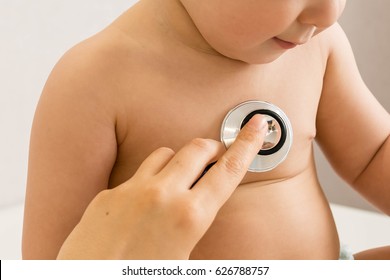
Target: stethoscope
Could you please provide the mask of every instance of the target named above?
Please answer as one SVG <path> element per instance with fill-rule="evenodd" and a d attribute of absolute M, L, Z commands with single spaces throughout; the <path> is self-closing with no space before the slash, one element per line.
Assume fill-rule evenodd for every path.
<path fill-rule="evenodd" d="M 242 128 L 254 115 L 259 114 L 265 116 L 268 124 L 268 130 L 265 137 L 264 144 L 249 167 L 248 171 L 255 172 L 264 172 L 272 170 L 286 159 L 291 147 L 293 139 L 293 132 L 291 124 L 285 113 L 278 107 L 270 103 L 262 101 L 247 101 L 238 105 L 229 111 L 222 122 L 220 137 L 222 142 L 227 149 L 234 141 Z"/>
<path fill-rule="evenodd" d="M 241 103 L 229 111 L 222 122 L 220 134 L 221 142 L 225 145 L 226 149 L 234 142 L 238 134 L 243 127 L 254 115 L 259 114 L 265 116 L 268 124 L 268 130 L 267 130 L 263 145 L 248 169 L 251 172 L 264 172 L 272 170 L 285 160 L 290 150 L 293 139 L 293 132 L 291 124 L 285 113 L 278 107 L 270 103 L 262 101 L 247 101 L 242 103 Z M 209 164 L 198 179 L 192 184 L 191 189 L 203 176 L 216 162 Z"/>

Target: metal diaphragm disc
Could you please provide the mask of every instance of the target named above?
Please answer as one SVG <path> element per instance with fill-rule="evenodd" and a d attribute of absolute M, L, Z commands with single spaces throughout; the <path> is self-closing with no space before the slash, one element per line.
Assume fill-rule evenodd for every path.
<path fill-rule="evenodd" d="M 263 145 L 261 149 L 247 171 L 256 172 L 265 172 L 273 169 L 286 159 L 288 153 L 291 147 L 293 138 L 293 133 L 291 124 L 285 113 L 278 107 L 270 103 L 262 101 L 247 101 L 238 105 L 228 112 L 221 126 L 221 140 L 227 148 L 234 142 L 240 130 L 254 115 L 259 114 L 265 116 L 268 123 L 268 130 L 265 137 Z"/>

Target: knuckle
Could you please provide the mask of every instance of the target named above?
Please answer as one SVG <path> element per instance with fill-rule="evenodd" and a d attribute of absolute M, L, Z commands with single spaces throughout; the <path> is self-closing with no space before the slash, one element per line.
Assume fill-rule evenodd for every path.
<path fill-rule="evenodd" d="M 158 148 L 155 152 L 155 153 L 160 154 L 162 154 L 166 156 L 171 156 L 171 157 L 175 155 L 175 153 L 171 148 L 165 147 L 162 147 Z"/>
<path fill-rule="evenodd" d="M 242 131 L 238 137 L 238 140 L 241 141 L 249 143 L 254 143 L 257 141 L 259 141 L 259 130 L 254 128 L 251 126 L 244 130 Z"/>
<path fill-rule="evenodd" d="M 245 168 L 245 165 L 241 157 L 237 154 L 233 155 L 228 156 L 230 157 L 224 157 L 220 160 L 222 167 L 229 175 L 237 177 L 241 176 L 242 173 Z"/>
<path fill-rule="evenodd" d="M 203 213 L 204 211 L 196 201 L 197 200 L 185 199 L 181 201 L 176 205 L 180 212 L 180 214 L 177 221 L 177 225 L 181 228 L 190 229 L 195 227 L 200 223 L 202 223 L 203 218 L 204 214 Z"/>
<path fill-rule="evenodd" d="M 145 188 L 144 196 L 151 205 L 162 205 L 166 203 L 166 202 L 169 198 L 169 193 L 165 187 L 158 184 L 152 184 Z"/>
<path fill-rule="evenodd" d="M 207 139 L 199 138 L 195 138 L 191 140 L 190 145 L 192 145 L 200 149 L 200 150 L 207 151 L 211 150 L 212 147 L 211 140 Z"/>

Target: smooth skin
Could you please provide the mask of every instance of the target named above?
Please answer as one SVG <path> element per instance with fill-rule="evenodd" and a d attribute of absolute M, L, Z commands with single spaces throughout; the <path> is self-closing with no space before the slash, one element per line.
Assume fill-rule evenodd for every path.
<path fill-rule="evenodd" d="M 345 0 L 141 0 L 101 32 L 79 44 L 66 53 L 53 70 L 42 93 L 32 127 L 23 239 L 23 257 L 29 259 L 55 259 L 64 241 L 78 223 L 86 208 L 96 195 L 106 189 L 113 189 L 131 178 L 145 159 L 158 147 L 168 147 L 177 152 L 194 138 L 219 139 L 220 126 L 227 112 L 238 104 L 248 100 L 262 100 L 275 104 L 284 111 L 292 123 L 294 139 L 288 158 L 273 171 L 262 173 L 247 173 L 240 184 L 219 211 L 211 225 L 190 254 L 190 259 L 337 259 L 339 255 L 339 239 L 331 210 L 317 177 L 312 145 L 317 142 L 338 174 L 367 199 L 386 214 L 390 214 L 390 174 L 387 170 L 390 165 L 390 115 L 378 102 L 361 79 L 349 42 L 337 21 L 344 8 Z M 380 124 L 380 129 L 372 129 L 373 125 Z"/>
<path fill-rule="evenodd" d="M 91 202 L 79 223 L 72 232 L 62 247 L 57 259 L 188 259 L 192 250 L 210 226 L 219 210 L 233 192 L 244 176 L 248 167 L 261 147 L 268 125 L 260 115 L 255 115 L 241 131 L 233 145 L 223 154 L 224 149 L 221 143 L 210 139 L 195 139 L 181 149 L 176 154 L 173 150 L 166 148 L 161 148 L 155 151 L 145 160 L 132 178 L 114 189 L 102 191 Z M 218 158 L 217 163 L 192 187 L 193 183 L 200 175 L 208 163 Z"/>

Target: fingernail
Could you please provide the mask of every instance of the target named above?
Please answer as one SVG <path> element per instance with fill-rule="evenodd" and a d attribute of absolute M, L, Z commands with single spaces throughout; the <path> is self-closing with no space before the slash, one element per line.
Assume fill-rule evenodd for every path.
<path fill-rule="evenodd" d="M 265 117 L 263 115 L 262 118 L 260 125 L 260 130 L 263 132 L 268 131 L 268 123 Z"/>
<path fill-rule="evenodd" d="M 262 119 L 261 122 L 260 127 L 262 130 L 268 127 L 268 123 L 265 117 L 265 116 L 262 115 Z"/>
<path fill-rule="evenodd" d="M 251 123 L 248 125 L 251 125 L 254 129 L 255 127 L 261 132 L 265 130 L 268 130 L 268 123 L 264 115 L 259 114 L 255 114 L 248 123 Z M 253 118 L 261 118 L 260 122 L 260 124 L 258 120 L 256 120 L 257 123 L 254 122 Z"/>

